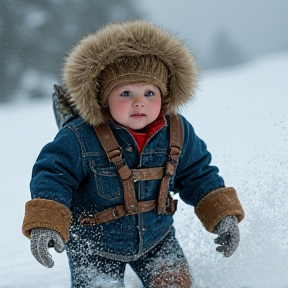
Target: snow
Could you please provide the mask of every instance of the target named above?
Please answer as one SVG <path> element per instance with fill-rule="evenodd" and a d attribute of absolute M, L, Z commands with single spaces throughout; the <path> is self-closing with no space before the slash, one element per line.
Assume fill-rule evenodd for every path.
<path fill-rule="evenodd" d="M 240 225 L 241 237 L 240 247 L 231 258 L 225 258 L 215 251 L 214 235 L 206 232 L 194 213 L 193 208 L 181 202 L 175 217 L 175 222 L 178 236 L 189 261 L 193 275 L 196 288 L 288 288 L 288 240 L 287 225 L 288 203 L 287 199 L 288 185 L 287 137 L 288 127 L 288 86 L 287 82 L 288 68 L 288 53 L 270 55 L 236 67 L 207 72 L 200 77 L 195 101 L 181 111 L 192 123 L 198 135 L 205 140 L 213 156 L 213 164 L 217 164 L 226 181 L 226 186 L 235 186 L 247 216 Z M 50 100 L 0 105 L 0 152 L 1 197 L 0 208 L 1 213 L 0 222 L 0 288 L 70 288 L 69 270 L 65 252 L 61 254 L 51 251 L 56 265 L 51 269 L 43 268 L 33 257 L 30 251 L 29 242 L 21 233 L 25 202 L 30 199 L 29 184 L 31 169 L 42 146 L 52 140 L 57 131 Z M 139 287 L 139 281 L 131 269 L 127 267 L 126 276 L 126 287 Z"/>

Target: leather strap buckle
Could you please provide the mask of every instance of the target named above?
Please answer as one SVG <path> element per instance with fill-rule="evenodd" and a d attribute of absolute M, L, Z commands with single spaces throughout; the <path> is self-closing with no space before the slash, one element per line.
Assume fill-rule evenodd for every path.
<path fill-rule="evenodd" d="M 113 219 L 118 219 L 119 217 L 119 213 L 116 207 L 113 207 L 112 210 L 112 215 Z"/>

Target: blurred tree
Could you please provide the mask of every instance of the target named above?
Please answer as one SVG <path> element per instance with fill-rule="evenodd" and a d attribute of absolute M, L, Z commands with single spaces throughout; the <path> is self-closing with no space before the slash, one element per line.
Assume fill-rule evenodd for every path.
<path fill-rule="evenodd" d="M 0 1 L 0 61 L 1 65 L 0 76 L 0 102 L 5 102 L 17 99 L 41 97 L 51 94 L 53 83 L 61 82 L 61 75 L 64 57 L 71 48 L 83 37 L 88 33 L 92 33 L 101 26 L 112 21 L 120 21 L 142 17 L 141 13 L 137 9 L 137 2 L 132 0 L 118 1 L 120 0 L 89 0 L 85 1 L 77 0 L 11 0 L 9 1 Z"/>
<path fill-rule="evenodd" d="M 221 67 L 228 66 L 236 65 L 246 60 L 239 45 L 236 45 L 234 41 L 233 40 L 225 30 L 221 30 L 215 37 L 212 43 L 210 51 L 210 55 L 208 63 L 209 63 L 209 68 Z"/>

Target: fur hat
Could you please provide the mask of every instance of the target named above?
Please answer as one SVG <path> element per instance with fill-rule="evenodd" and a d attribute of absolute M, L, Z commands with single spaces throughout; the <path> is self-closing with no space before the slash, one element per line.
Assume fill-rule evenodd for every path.
<path fill-rule="evenodd" d="M 139 82 L 144 83 L 151 83 L 159 87 L 163 98 L 167 93 L 168 73 L 167 69 L 162 61 L 158 58 L 154 56 L 146 55 L 142 55 L 140 56 L 122 57 L 118 59 L 114 62 L 105 67 L 99 78 L 100 88 L 100 97 L 101 103 L 103 106 L 109 94 L 116 86 L 129 83 L 135 83 Z"/>
<path fill-rule="evenodd" d="M 185 45 L 175 36 L 161 28 L 144 20 L 137 20 L 128 22 L 109 24 L 93 34 L 86 37 L 72 49 L 65 62 L 63 80 L 68 92 L 69 102 L 82 118 L 91 125 L 98 125 L 104 121 L 101 110 L 104 106 L 109 92 L 117 85 L 134 82 L 149 82 L 159 87 L 162 95 L 162 109 L 165 114 L 176 113 L 176 110 L 193 98 L 196 76 L 196 64 L 194 58 Z"/>

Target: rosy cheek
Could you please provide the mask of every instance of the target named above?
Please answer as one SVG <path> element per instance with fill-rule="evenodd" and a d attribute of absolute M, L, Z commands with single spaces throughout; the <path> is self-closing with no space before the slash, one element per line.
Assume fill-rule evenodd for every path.
<path fill-rule="evenodd" d="M 157 101 L 155 101 L 152 105 L 152 109 L 156 112 L 161 110 L 161 99 Z"/>
<path fill-rule="evenodd" d="M 115 107 L 117 107 L 117 111 L 121 113 L 121 112 L 125 112 L 127 109 L 127 103 L 126 105 L 123 101 L 119 101 L 115 103 Z"/>

